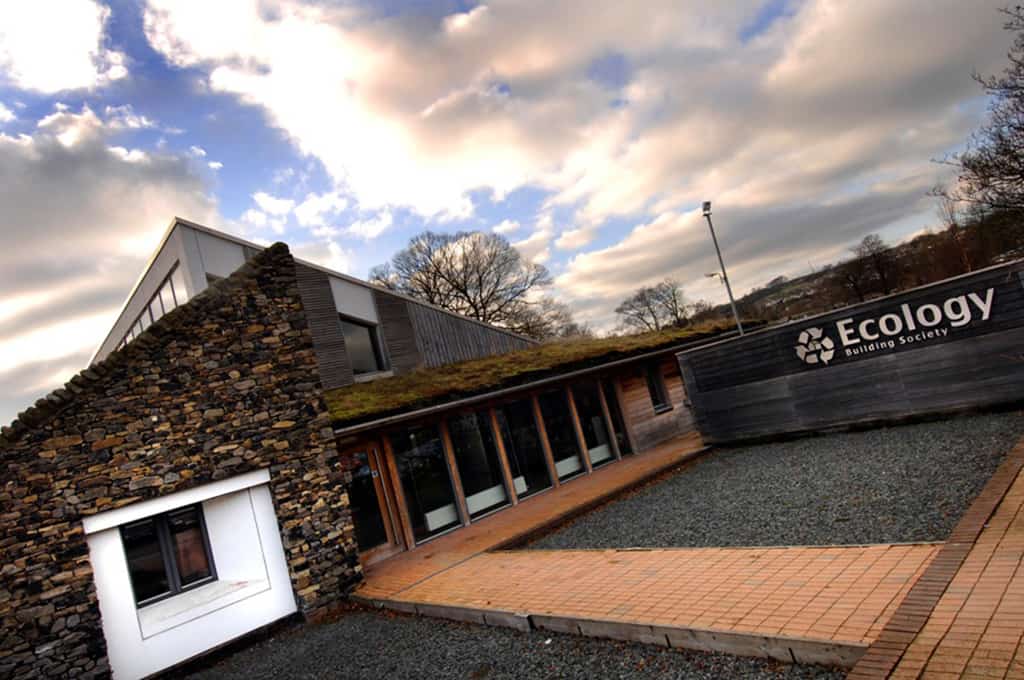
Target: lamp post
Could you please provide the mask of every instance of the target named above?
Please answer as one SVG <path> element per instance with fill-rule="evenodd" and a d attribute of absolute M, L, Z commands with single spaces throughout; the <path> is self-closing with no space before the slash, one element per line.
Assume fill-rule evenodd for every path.
<path fill-rule="evenodd" d="M 732 292 L 727 273 L 714 230 L 711 215 L 711 201 L 704 201 L 702 207 L 702 212 L 708 223 L 711 234 L 721 269 L 721 276 L 726 288 L 734 317 L 736 322 L 739 335 L 743 336 L 744 332 L 737 309 Z"/>

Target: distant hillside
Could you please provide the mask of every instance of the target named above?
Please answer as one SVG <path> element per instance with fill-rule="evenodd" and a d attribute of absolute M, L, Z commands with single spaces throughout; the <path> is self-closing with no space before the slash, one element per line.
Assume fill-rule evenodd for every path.
<path fill-rule="evenodd" d="M 1024 212 L 1006 212 L 963 220 L 966 224 L 956 224 L 937 231 L 929 231 L 901 244 L 889 247 L 872 234 L 852 251 L 849 259 L 831 264 L 816 272 L 796 278 L 774 277 L 736 300 L 742 317 L 775 320 L 800 317 L 852 304 L 1018 258 L 1024 257 Z M 696 320 L 730 315 L 728 304 L 716 306 L 695 316 Z"/>

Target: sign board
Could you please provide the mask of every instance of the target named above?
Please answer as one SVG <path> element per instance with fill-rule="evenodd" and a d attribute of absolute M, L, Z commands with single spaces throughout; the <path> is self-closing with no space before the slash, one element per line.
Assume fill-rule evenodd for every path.
<path fill-rule="evenodd" d="M 726 362 L 719 352 L 699 350 L 688 355 L 691 369 L 699 389 L 705 390 L 763 380 L 806 371 L 819 371 L 873 357 L 885 356 L 968 338 L 1024 323 L 1024 289 L 1017 273 L 993 272 L 989 274 L 956 279 L 783 326 L 730 342 L 733 353 Z"/>
<path fill-rule="evenodd" d="M 887 297 L 676 354 L 695 420 L 706 442 L 724 442 L 865 423 L 1024 401 L 1024 260 L 965 275 Z"/>

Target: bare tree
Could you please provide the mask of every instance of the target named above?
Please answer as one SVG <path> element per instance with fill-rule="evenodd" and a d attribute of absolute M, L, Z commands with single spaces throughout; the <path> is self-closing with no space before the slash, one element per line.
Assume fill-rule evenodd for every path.
<path fill-rule="evenodd" d="M 412 238 L 407 246 L 393 256 L 390 262 L 373 268 L 369 274 L 372 282 L 460 314 L 537 338 L 550 337 L 558 333 L 559 324 L 571 322 L 571 314 L 567 307 L 548 298 L 537 296 L 539 291 L 551 285 L 552 280 L 546 268 L 523 259 L 518 251 L 501 235 L 481 232 L 463 232 L 444 234 L 427 231 Z"/>
<path fill-rule="evenodd" d="M 630 329 L 644 331 L 655 331 L 670 327 L 680 327 L 688 322 L 689 311 L 681 287 L 677 281 L 669 278 L 653 286 L 641 287 L 617 306 L 615 311 L 619 316 L 623 326 Z"/>
<path fill-rule="evenodd" d="M 955 198 L 973 203 L 987 211 L 1024 210 L 1024 9 L 1020 5 L 1002 10 L 1008 18 L 1003 27 L 1017 35 L 1008 54 L 1009 64 L 1000 76 L 974 76 L 991 98 L 988 120 L 971 138 L 965 151 L 948 160 L 959 169 L 958 185 L 949 193 Z"/>
<path fill-rule="evenodd" d="M 971 258 L 968 250 L 964 233 L 963 217 L 958 201 L 940 188 L 934 192 L 938 197 L 938 215 L 956 252 L 959 257 L 963 272 L 972 271 Z"/>
<path fill-rule="evenodd" d="M 876 234 L 869 234 L 856 246 L 851 249 L 856 258 L 863 260 L 869 267 L 885 295 L 893 292 L 895 273 L 891 259 L 889 246 Z"/>

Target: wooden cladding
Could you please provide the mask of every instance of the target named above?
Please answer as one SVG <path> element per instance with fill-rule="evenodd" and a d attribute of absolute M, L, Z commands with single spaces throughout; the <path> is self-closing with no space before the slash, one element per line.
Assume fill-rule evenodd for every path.
<path fill-rule="evenodd" d="M 535 344 L 511 333 L 379 290 L 374 290 L 373 294 L 381 324 L 381 328 L 392 368 L 397 375 L 421 366 L 432 367 L 523 349 Z"/>
<path fill-rule="evenodd" d="M 322 387 L 328 390 L 353 384 L 354 379 L 328 275 L 322 271 L 296 263 L 295 267 L 297 284 L 312 337 L 314 350 L 318 361 Z"/>
<path fill-rule="evenodd" d="M 1019 401 L 1024 393 L 1024 364 L 1020 348 L 1024 339 L 1024 287 L 1020 281 L 1024 263 L 1018 262 L 951 279 L 907 292 L 677 355 L 699 430 L 709 442 L 723 442 L 975 408 Z"/>
<path fill-rule="evenodd" d="M 421 365 L 422 359 L 416 340 L 415 331 L 409 314 L 407 300 L 375 289 L 372 293 L 380 322 L 380 329 L 386 348 L 391 369 L 397 374 L 408 372 Z"/>
<path fill-rule="evenodd" d="M 647 365 L 641 364 L 619 377 L 619 400 L 628 435 L 635 451 L 640 452 L 654 447 L 670 439 L 694 431 L 695 424 L 687 403 L 687 396 L 678 367 L 671 356 L 656 361 L 656 367 L 663 381 L 671 408 L 667 410 L 656 410 L 648 388 Z"/>
<path fill-rule="evenodd" d="M 425 366 L 432 367 L 509 352 L 530 347 L 533 343 L 508 332 L 453 315 L 409 300 L 407 304 L 417 344 Z"/>

